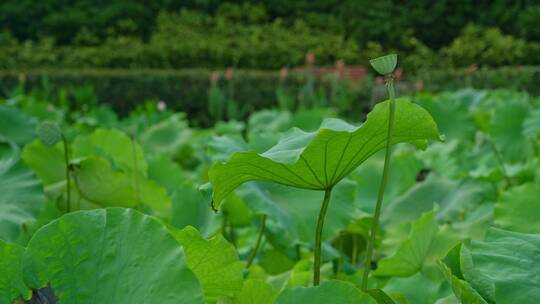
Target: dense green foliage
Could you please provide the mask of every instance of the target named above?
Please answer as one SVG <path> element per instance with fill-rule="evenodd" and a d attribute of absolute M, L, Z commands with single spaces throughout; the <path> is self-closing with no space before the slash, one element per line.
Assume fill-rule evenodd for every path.
<path fill-rule="evenodd" d="M 107 106 L 89 102 L 84 106 L 67 108 L 68 103 L 43 96 L 18 94 L 2 101 L 0 108 L 0 212 L 0 303 L 10 303 L 19 298 L 55 297 L 66 303 L 116 300 L 120 303 L 215 303 L 221 301 L 246 304 L 271 303 L 426 303 L 508 303 L 540 301 L 537 254 L 540 249 L 539 211 L 536 203 L 540 194 L 540 101 L 524 93 L 507 90 L 478 91 L 469 89 L 436 94 L 423 93 L 396 101 L 396 142 L 435 137 L 433 119 L 446 140 L 430 142 L 424 151 L 400 143 L 394 147 L 381 218 L 381 230 L 377 237 L 368 294 L 360 289 L 366 245 L 385 155 L 343 149 L 343 156 L 363 155 L 358 163 L 335 180 L 322 237 L 322 285 L 312 286 L 314 231 L 323 193 L 253 180 L 223 193 L 219 213 L 211 211 L 211 191 L 224 186 L 215 170 L 236 174 L 228 161 L 242 155 L 269 161 L 266 168 L 279 173 L 276 166 L 295 166 L 294 156 L 305 156 L 314 172 L 298 170 L 297 182 L 315 183 L 326 175 L 317 160 L 328 148 L 327 168 L 333 167 L 342 136 L 383 139 L 387 101 L 377 105 L 361 128 L 337 119 L 322 121 L 330 115 L 328 109 L 301 108 L 294 112 L 280 109 L 257 111 L 246 122 L 222 121 L 205 130 L 188 126 L 185 115 L 149 103 L 121 119 Z M 55 122 L 69 145 L 69 175 L 65 174 L 63 143 L 55 135 Z M 67 176 L 72 182 L 71 212 L 67 212 Z M 254 247 L 260 232 L 263 239 L 257 251 Z M 337 141 L 324 145 L 327 138 Z M 246 267 L 251 255 L 254 263 Z"/>
<path fill-rule="evenodd" d="M 384 96 L 384 89 L 369 76 L 356 83 L 345 80 L 334 73 L 318 78 L 312 78 L 308 73 L 292 72 L 284 79 L 275 71 L 235 71 L 232 80 L 228 80 L 222 73 L 214 74 L 208 70 L 163 71 L 141 70 L 134 71 L 122 70 L 74 70 L 68 71 L 45 70 L 29 72 L 0 72 L 0 95 L 9 97 L 26 90 L 34 98 L 40 99 L 45 98 L 73 109 L 80 109 L 83 105 L 108 104 L 117 112 L 124 115 L 135 109 L 145 107 L 143 100 L 163 100 L 168 108 L 188 113 L 192 125 L 204 126 L 211 125 L 217 119 L 209 106 L 210 102 L 219 104 L 231 100 L 241 108 L 237 113 L 231 113 L 228 118 L 245 119 L 254 111 L 277 106 L 288 109 L 297 107 L 328 106 L 337 112 L 348 117 L 359 117 L 372 104 Z M 398 94 L 414 95 L 423 90 L 434 92 L 471 87 L 479 89 L 488 89 L 501 88 L 523 90 L 535 95 L 540 95 L 540 69 L 535 67 L 504 67 L 495 69 L 483 68 L 476 71 L 470 71 L 466 69 L 428 71 L 407 77 L 396 84 Z M 219 76 L 216 84 L 212 84 L 212 75 Z"/>
<path fill-rule="evenodd" d="M 384 50 L 395 50 L 408 57 L 402 64 L 409 69 L 421 69 L 425 67 L 484 65 L 494 66 L 518 64 L 527 65 L 540 63 L 535 55 L 540 48 L 540 7 L 536 1 L 435 1 L 425 0 L 405 1 L 387 0 L 374 2 L 365 0 L 284 1 L 185 1 L 163 0 L 147 2 L 138 0 L 123 1 L 97 1 L 82 0 L 72 1 L 50 0 L 36 2 L 31 0 L 5 0 L 0 5 L 0 68 L 14 69 L 43 67 L 172 68 L 198 67 L 219 68 L 230 66 L 273 69 L 286 65 L 303 65 L 306 52 L 311 51 L 315 54 L 317 64 L 331 65 L 338 59 L 344 59 L 348 63 L 364 63 L 365 59 Z"/>

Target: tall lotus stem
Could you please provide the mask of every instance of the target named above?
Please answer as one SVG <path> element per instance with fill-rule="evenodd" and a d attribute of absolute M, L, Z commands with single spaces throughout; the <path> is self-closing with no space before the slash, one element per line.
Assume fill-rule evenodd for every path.
<path fill-rule="evenodd" d="M 367 291 L 369 274 L 371 269 L 371 265 L 374 245 L 379 224 L 380 215 L 384 193 L 388 177 L 391 154 L 391 148 L 393 131 L 395 114 L 395 92 L 393 82 L 392 72 L 395 68 L 397 63 L 397 55 L 387 55 L 370 61 L 371 64 L 378 73 L 385 75 L 386 86 L 389 98 L 389 113 L 387 137 L 386 141 L 385 158 L 382 177 L 378 193 L 373 219 L 366 251 L 363 277 L 361 286 L 363 291 Z"/>
<path fill-rule="evenodd" d="M 261 221 L 259 229 L 258 237 L 254 248 L 248 259 L 247 263 L 246 268 L 249 268 L 254 260 L 255 257 L 260 246 L 264 234 L 266 219 L 266 214 L 261 215 Z"/>
<path fill-rule="evenodd" d="M 325 192 L 323 202 L 319 214 L 316 230 L 316 236 L 314 252 L 314 265 L 313 282 L 314 286 L 318 286 L 320 283 L 320 275 L 321 257 L 322 231 L 323 233 L 324 222 L 330 200 L 331 193 L 332 189 L 326 189 Z"/>

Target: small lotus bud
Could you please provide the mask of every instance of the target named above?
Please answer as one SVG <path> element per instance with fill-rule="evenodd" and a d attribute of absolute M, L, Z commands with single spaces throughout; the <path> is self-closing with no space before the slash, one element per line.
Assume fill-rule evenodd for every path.
<path fill-rule="evenodd" d="M 384 56 L 380 57 L 370 60 L 370 65 L 374 68 L 376 72 L 382 75 L 386 75 L 392 73 L 396 67 L 397 63 L 397 55 L 395 54 L 391 54 Z"/>
<path fill-rule="evenodd" d="M 52 122 L 43 122 L 38 128 L 37 132 L 38 136 L 43 143 L 49 146 L 53 146 L 54 145 L 61 140 L 61 131 L 59 127 L 56 123 Z"/>

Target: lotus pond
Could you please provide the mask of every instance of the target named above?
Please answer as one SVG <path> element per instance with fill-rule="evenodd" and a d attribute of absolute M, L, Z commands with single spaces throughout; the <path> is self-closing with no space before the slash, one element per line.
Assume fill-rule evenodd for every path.
<path fill-rule="evenodd" d="M 377 104 L 364 121 L 345 122 L 329 109 L 308 108 L 297 111 L 264 110 L 253 113 L 247 122 L 223 121 L 208 129 L 191 128 L 185 114 L 151 107 L 141 108 L 120 119 L 107 106 L 97 105 L 73 111 L 61 104 L 19 93 L 0 104 L 0 303 L 326 303 L 409 303 L 414 304 L 483 303 L 540 303 L 540 100 L 519 91 L 463 89 L 459 91 L 394 98 Z"/>

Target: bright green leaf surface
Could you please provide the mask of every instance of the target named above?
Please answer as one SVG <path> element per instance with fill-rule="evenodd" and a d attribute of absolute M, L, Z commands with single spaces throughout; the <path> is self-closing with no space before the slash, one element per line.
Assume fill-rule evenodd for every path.
<path fill-rule="evenodd" d="M 530 144 L 522 134 L 523 131 L 522 126 L 526 117 L 530 110 L 529 105 L 519 99 L 515 100 L 502 100 L 494 109 L 494 113 L 491 122 L 489 132 L 493 139 L 497 147 L 501 152 L 503 157 L 508 161 L 515 162 L 528 155 L 530 151 Z"/>
<path fill-rule="evenodd" d="M 236 304 L 273 304 L 278 294 L 269 284 L 262 280 L 256 279 L 249 279 L 244 282 L 241 290 L 235 297 L 233 303 Z"/>
<path fill-rule="evenodd" d="M 312 287 L 299 287 L 283 291 L 278 297 L 275 303 L 278 304 L 299 304 L 297 303 L 322 304 L 336 303 L 345 304 L 363 304 L 374 303 L 368 295 L 361 292 L 359 288 L 350 283 L 341 281 L 329 281 L 327 282 L 323 282 L 320 286 Z"/>
<path fill-rule="evenodd" d="M 380 289 L 368 289 L 367 292 L 377 303 L 378 304 L 395 304 L 394 300 L 382 290 Z"/>
<path fill-rule="evenodd" d="M 464 280 L 459 278 L 452 273 L 451 269 L 442 262 L 438 262 L 441 270 L 446 278 L 450 283 L 455 296 L 459 299 L 461 303 L 466 304 L 488 304 L 469 283 Z"/>
<path fill-rule="evenodd" d="M 472 258 L 476 271 L 481 273 L 489 278 L 495 284 L 495 296 L 497 304 L 524 303 L 535 303 L 540 302 L 540 275 L 539 277 L 540 261 L 538 255 L 540 251 L 540 234 L 527 234 L 514 232 L 491 228 L 488 231 L 485 241 L 476 241 L 472 242 L 471 247 Z"/>
<path fill-rule="evenodd" d="M 530 138 L 535 139 L 540 135 L 540 109 L 535 109 L 529 113 L 523 123 L 523 135 Z"/>
<path fill-rule="evenodd" d="M 165 216 L 171 205 L 170 199 L 167 195 L 166 189 L 143 177 L 129 176 L 123 173 L 113 170 L 106 160 L 98 157 L 88 157 L 79 164 L 79 168 L 76 174 L 77 185 L 82 197 L 100 206 L 110 206 L 133 207 L 140 203 L 148 206 L 159 215 Z"/>
<path fill-rule="evenodd" d="M 184 248 L 188 266 L 195 274 L 203 286 L 206 302 L 214 303 L 219 299 L 223 297 L 231 297 L 242 288 L 242 278 L 244 266 L 239 259 L 235 248 L 220 235 L 218 235 L 208 240 L 204 239 L 195 228 L 189 226 L 179 231 L 173 229 L 172 232 Z"/>
<path fill-rule="evenodd" d="M 300 242 L 312 245 L 315 240 L 315 227 L 324 194 L 320 191 L 311 191 L 303 189 L 297 189 L 280 185 L 265 183 L 248 183 L 238 189 L 237 193 L 255 213 L 268 215 L 269 221 L 275 222 L 280 230 L 278 234 L 287 239 L 288 244 Z M 325 240 L 334 237 L 352 221 L 356 214 L 354 204 L 356 186 L 351 180 L 347 179 L 335 186 L 330 199 L 330 207 L 327 212 L 322 238 Z"/>
<path fill-rule="evenodd" d="M 501 228 L 524 233 L 540 233 L 540 186 L 532 183 L 528 183 L 510 189 L 504 192 L 495 206 L 495 224 L 501 227 Z"/>
<path fill-rule="evenodd" d="M 19 157 L 19 152 L 15 146 L 11 146 L 4 144 L 0 144 L 0 238 L 9 241 L 15 241 L 18 237 L 22 230 L 22 225 L 34 220 L 37 216 L 45 199 L 43 193 L 42 185 L 30 169 L 23 164 Z"/>
<path fill-rule="evenodd" d="M 31 291 L 24 283 L 23 279 L 22 264 L 22 257 L 24 253 L 24 248 L 18 245 L 7 243 L 1 240 L 0 241 L 0 303 L 11 303 L 18 298 L 29 298 Z"/>
<path fill-rule="evenodd" d="M 177 113 L 164 120 L 161 121 L 151 126 L 142 133 L 140 140 L 146 151 L 161 154 L 172 155 L 178 151 L 182 145 L 186 144 L 190 141 L 191 132 L 188 127 L 187 121 L 184 120 L 185 113 Z"/>
<path fill-rule="evenodd" d="M 119 168 L 128 174 L 133 174 L 135 171 L 145 177 L 147 170 L 147 164 L 141 147 L 138 143 L 133 143 L 129 136 L 118 130 L 114 129 L 98 129 L 89 135 L 81 135 L 76 138 L 72 145 L 72 158 L 82 158 L 90 156 L 100 156 L 105 158 L 111 160 L 115 167 Z"/>
<path fill-rule="evenodd" d="M 214 188 L 213 199 L 216 206 L 232 191 L 240 185 L 251 180 L 258 180 L 269 181 L 299 188 L 321 190 L 330 188 L 377 151 L 384 149 L 387 134 L 388 122 L 388 102 L 382 102 L 376 106 L 368 116 L 367 121 L 360 127 L 356 127 L 339 120 L 327 120 L 318 131 L 310 133 L 295 129 L 283 138 L 277 145 L 260 155 L 254 152 L 242 152 L 234 153 L 227 163 L 216 163 L 211 169 L 209 173 L 210 180 Z M 439 139 L 436 125 L 429 113 L 417 105 L 405 100 L 398 100 L 396 104 L 395 123 L 392 143 L 411 142 L 424 147 L 426 139 Z"/>
<path fill-rule="evenodd" d="M 22 157 L 25 163 L 33 170 L 43 183 L 45 186 L 57 183 L 65 180 L 66 178 L 64 154 L 61 144 L 51 147 L 45 145 L 40 140 L 36 139 L 25 146 L 22 153 Z"/>
<path fill-rule="evenodd" d="M 430 250 L 438 228 L 433 211 L 422 214 L 420 219 L 412 224 L 410 237 L 399 246 L 395 254 L 388 258 L 381 260 L 378 264 L 378 268 L 372 273 L 376 276 L 392 276 L 405 277 L 413 275 L 421 269 Z"/>
<path fill-rule="evenodd" d="M 20 110 L 2 105 L 0 108 L 0 140 L 5 141 L 3 140 L 11 141 L 21 146 L 32 140 L 35 136 L 36 123 L 35 119 Z"/>
<path fill-rule="evenodd" d="M 87 211 L 80 211 L 68 214 L 40 229 L 31 240 L 27 250 L 30 256 L 24 265 L 25 271 L 25 281 L 33 288 L 40 288 L 50 284 L 60 303 L 190 303 L 203 303 L 203 291 L 197 279 L 186 265 L 183 249 L 169 232 L 167 228 L 154 219 L 133 210 L 118 208 L 110 208 Z"/>

